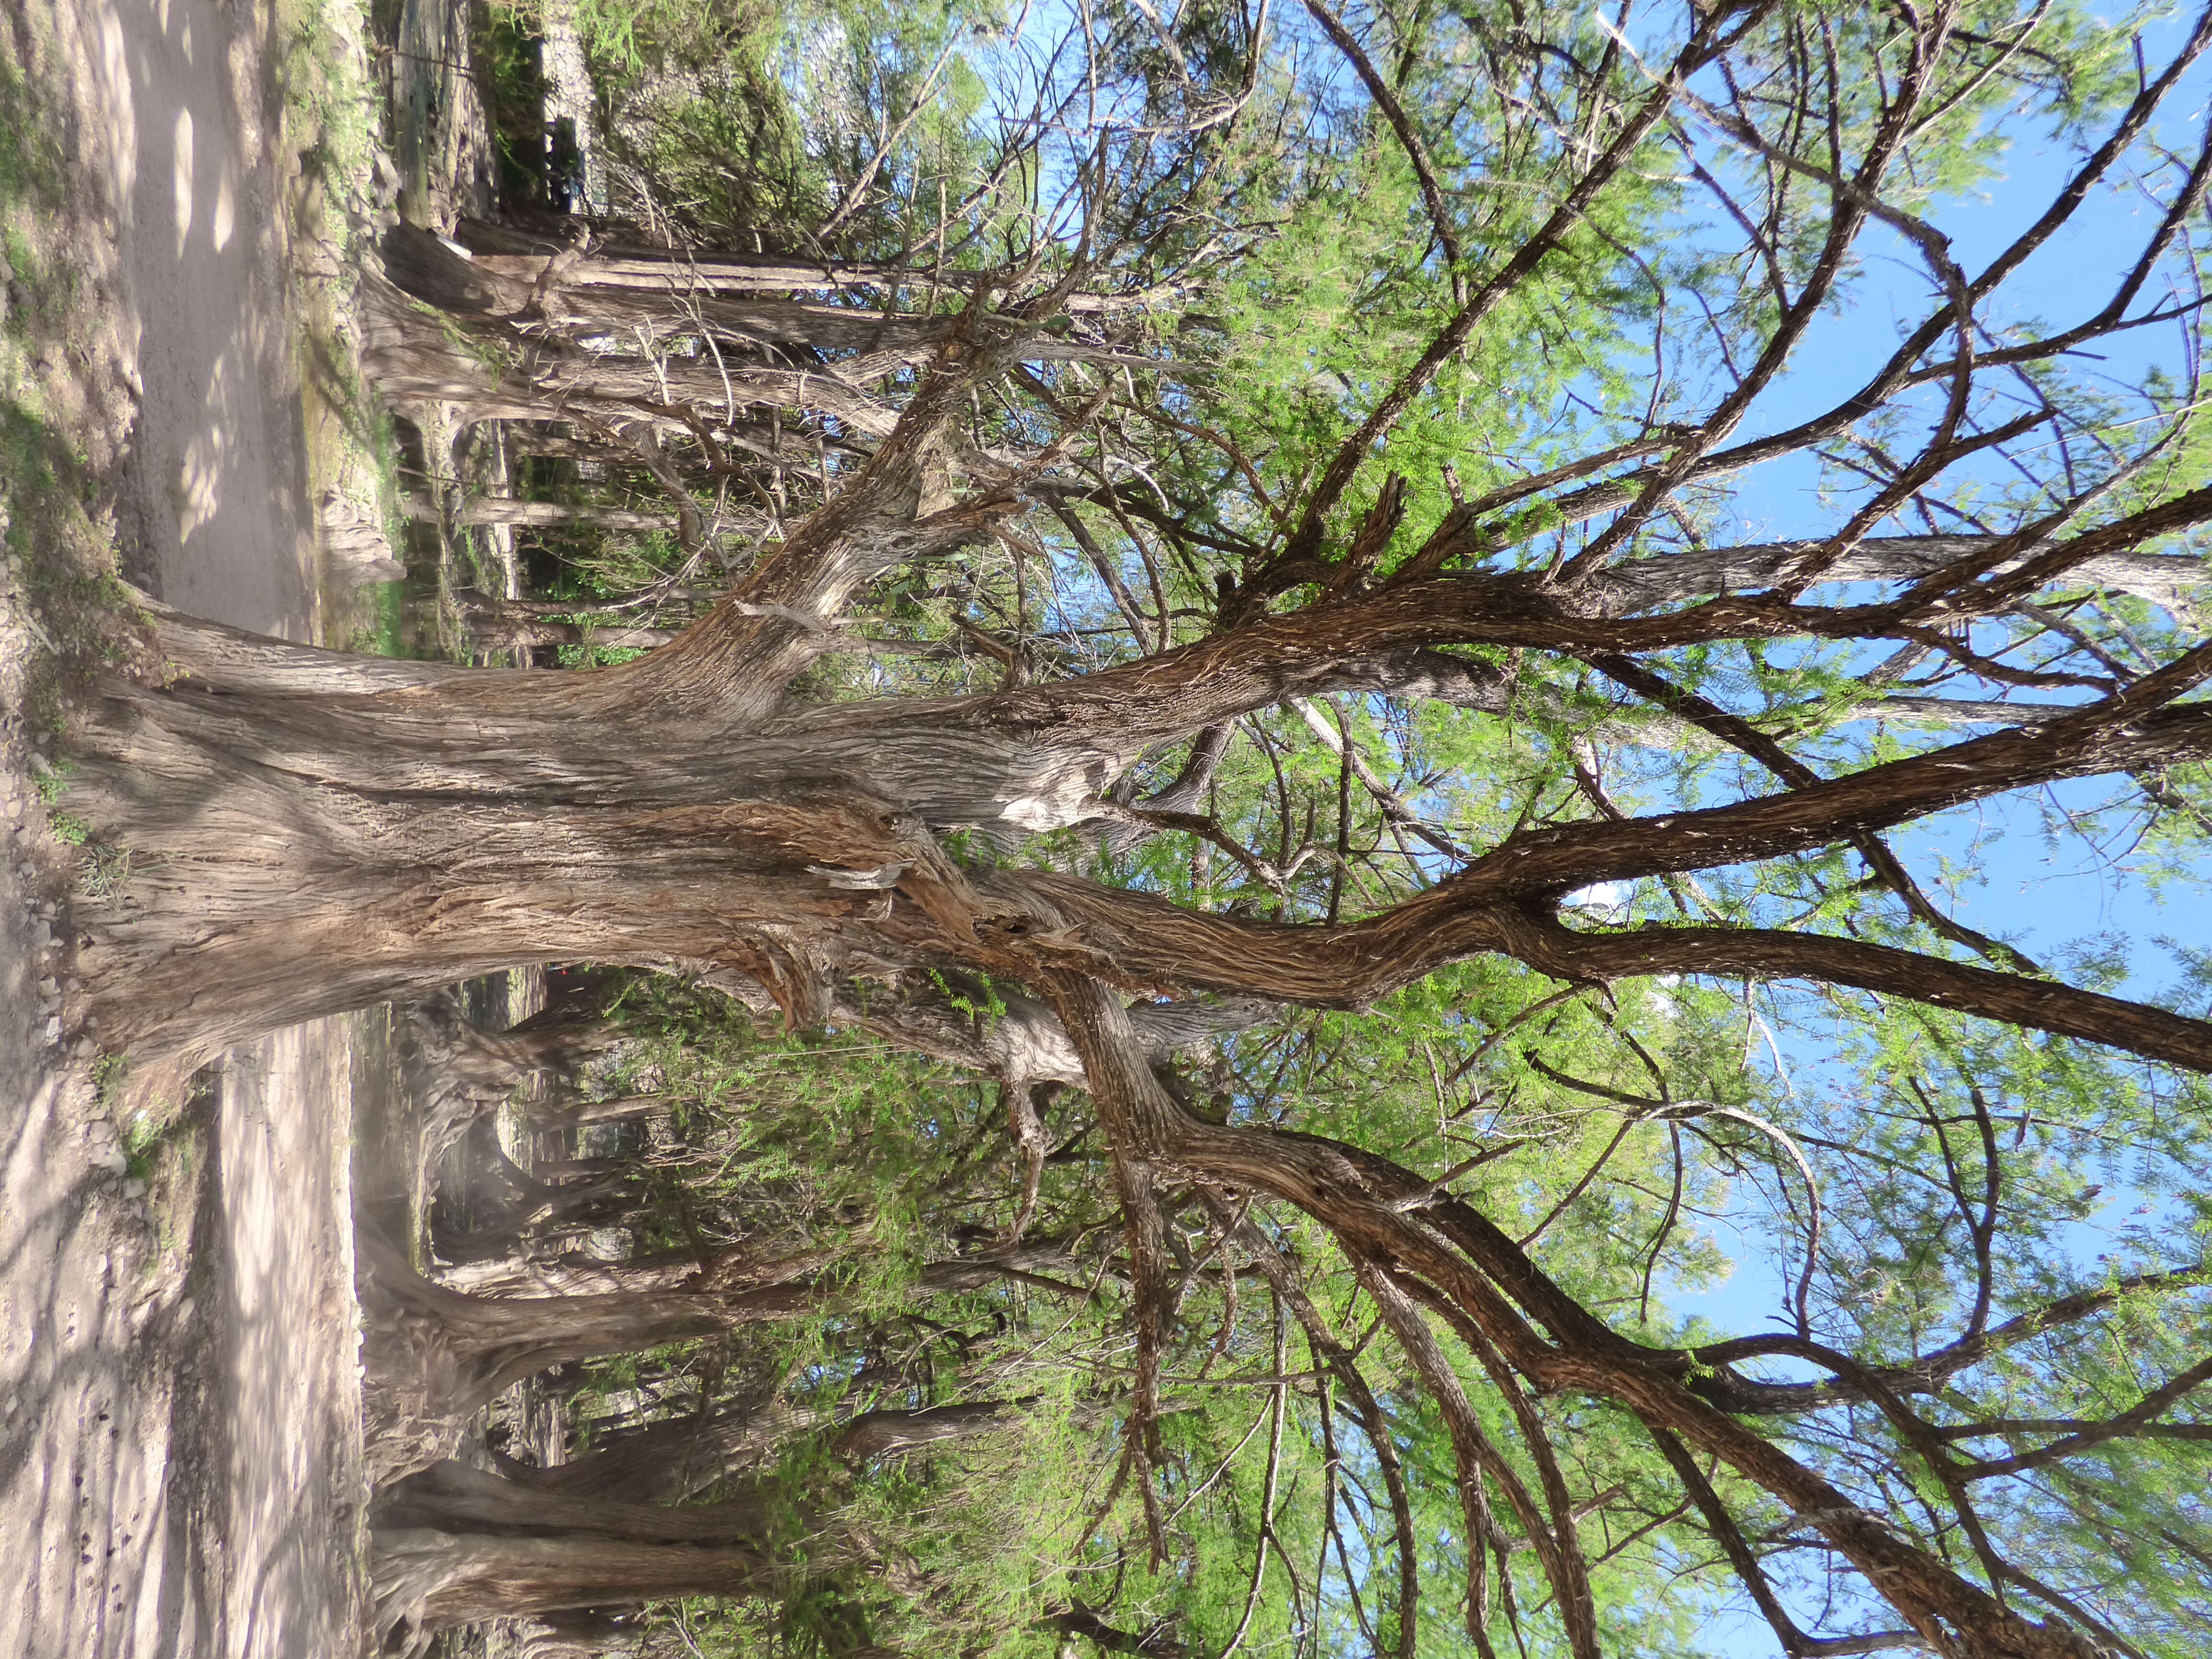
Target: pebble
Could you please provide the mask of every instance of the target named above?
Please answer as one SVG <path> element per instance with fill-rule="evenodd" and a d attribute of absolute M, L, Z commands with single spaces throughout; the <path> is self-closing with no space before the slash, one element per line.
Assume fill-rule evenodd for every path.
<path fill-rule="evenodd" d="M 62 1033 L 62 1021 L 58 1015 L 48 1018 L 45 1029 L 45 1041 L 49 1046 L 58 1045 Z"/>
<path fill-rule="evenodd" d="M 96 1160 L 103 1165 L 108 1173 L 118 1176 L 125 1175 L 129 1167 L 128 1158 L 118 1149 L 110 1151 Z"/>
<path fill-rule="evenodd" d="M 143 1179 L 132 1178 L 124 1181 L 122 1190 L 125 1198 L 135 1200 L 144 1198 L 148 1189 L 147 1183 Z"/>

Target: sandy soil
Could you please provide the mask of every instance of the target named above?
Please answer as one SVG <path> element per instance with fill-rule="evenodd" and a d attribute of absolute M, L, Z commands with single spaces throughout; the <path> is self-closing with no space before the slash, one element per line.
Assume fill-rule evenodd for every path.
<path fill-rule="evenodd" d="M 120 528 L 171 604 L 193 613 L 304 640 L 316 633 L 314 550 L 301 440 L 300 398 L 282 301 L 283 191 L 257 83 L 261 53 L 252 33 L 232 33 L 229 12 L 204 0 L 74 0 L 87 40 L 99 42 L 95 85 L 106 168 L 121 206 L 123 282 L 139 325 L 135 349 L 143 392 Z"/>
<path fill-rule="evenodd" d="M 0 583 L 0 1652 L 28 1656 L 261 1656 L 282 1659 L 358 1652 L 364 1600 L 359 1401 L 351 1268 L 349 1034 L 341 1021 L 294 1029 L 226 1057 L 143 1182 L 130 1179 L 117 1126 L 92 1083 L 95 1037 L 63 1023 L 70 850 L 46 831 L 29 775 L 41 764 L 19 714 L 34 625 L 11 568 Z M 319 637 L 319 585 L 285 288 L 285 161 L 265 95 L 266 9 L 199 0 L 60 0 L 44 56 L 62 77 L 79 191 L 106 228 L 88 270 L 114 322 L 109 378 L 137 387 L 136 422 L 109 479 L 128 573 L 197 613 L 301 640 Z M 117 423 L 95 392 L 88 418 Z"/>

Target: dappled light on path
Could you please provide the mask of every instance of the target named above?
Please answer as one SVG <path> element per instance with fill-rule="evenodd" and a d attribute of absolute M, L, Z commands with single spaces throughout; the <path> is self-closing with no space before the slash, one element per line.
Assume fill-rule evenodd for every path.
<path fill-rule="evenodd" d="M 287 324 L 277 300 L 285 244 L 280 210 L 283 185 L 264 137 L 241 109 L 258 118 L 268 94 L 258 76 L 263 41 L 234 40 L 222 12 L 205 0 L 118 0 L 112 10 L 90 0 L 87 33 L 100 41 L 102 93 L 116 110 L 110 142 L 125 276 L 136 303 L 142 395 L 127 533 L 167 599 L 186 610 L 296 639 L 312 638 L 317 611 L 312 522 L 307 509 L 301 414 Z"/>

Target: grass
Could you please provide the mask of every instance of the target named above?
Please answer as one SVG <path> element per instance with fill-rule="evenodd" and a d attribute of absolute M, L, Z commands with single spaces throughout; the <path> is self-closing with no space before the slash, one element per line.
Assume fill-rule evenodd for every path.
<path fill-rule="evenodd" d="M 143 1111 L 135 1113 L 122 1127 L 118 1141 L 126 1160 L 127 1176 L 145 1181 L 151 1177 L 155 1159 L 170 1126 Z"/>
<path fill-rule="evenodd" d="M 280 94 L 281 149 L 300 157 L 300 177 L 288 204 L 295 248 L 302 252 L 294 305 L 300 323 L 295 349 L 302 392 L 302 423 L 312 498 L 333 491 L 380 525 L 386 543 L 396 550 L 406 546 L 397 447 L 390 417 L 362 381 L 344 336 L 344 318 L 362 271 L 374 267 L 375 160 L 380 146 L 383 96 L 371 73 L 367 44 L 374 32 L 365 0 L 276 0 L 270 68 Z M 384 624 L 373 588 L 326 592 L 333 645 L 374 652 L 397 637 Z"/>
<path fill-rule="evenodd" d="M 118 1119 L 118 1146 L 125 1159 L 125 1175 L 129 1178 L 151 1182 L 157 1162 L 165 1149 L 177 1143 L 186 1122 L 182 1114 L 171 1109 L 165 1099 L 154 1099 L 124 1115 L 123 1109 L 129 1095 L 131 1067 L 127 1055 L 106 1052 L 94 1060 L 90 1075 L 103 1111 Z"/>
<path fill-rule="evenodd" d="M 128 884 L 133 872 L 133 857 L 128 848 L 109 842 L 87 843 L 77 870 L 77 884 L 84 895 L 96 902 L 105 902 L 118 897 Z"/>
<path fill-rule="evenodd" d="M 342 273 L 358 266 L 355 241 L 378 142 L 378 99 L 361 45 L 370 31 L 366 6 L 346 0 L 283 0 L 277 8 L 278 30 L 273 71 L 280 90 L 287 140 L 301 158 L 304 175 L 322 187 L 313 200 L 313 216 L 301 210 L 295 233 L 338 245 Z"/>
<path fill-rule="evenodd" d="M 62 761 L 52 764 L 36 778 L 36 787 L 41 802 L 50 809 L 57 807 L 63 794 L 69 787 L 69 779 L 75 770 L 74 763 Z"/>

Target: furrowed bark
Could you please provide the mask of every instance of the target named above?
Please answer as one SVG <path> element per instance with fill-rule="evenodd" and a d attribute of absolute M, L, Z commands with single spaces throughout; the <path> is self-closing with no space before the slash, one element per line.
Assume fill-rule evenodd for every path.
<path fill-rule="evenodd" d="M 757 1541 L 774 1524 L 774 1492 L 764 1488 L 709 1504 L 676 1506 L 620 1502 L 602 1497 L 582 1497 L 448 1461 L 434 1465 L 386 1488 L 378 1499 L 376 1523 L 381 1528 L 434 1528 L 450 1533 L 585 1534 L 632 1541 L 708 1545 Z"/>
<path fill-rule="evenodd" d="M 282 649 L 253 659 L 240 636 L 181 630 L 195 672 L 163 687 L 112 687 L 67 800 L 127 862 L 128 881 L 84 915 L 80 961 L 106 1041 L 201 1054 L 276 1025 L 515 964 L 583 957 L 648 965 L 681 963 L 761 982 L 798 1018 L 826 1012 L 825 976 L 852 954 L 969 957 L 979 922 L 1031 913 L 1133 984 L 1190 985 L 1326 1006 L 1360 1005 L 1467 953 L 1525 945 L 1639 972 L 1631 947 L 1530 933 L 1516 918 L 1568 888 L 1802 853 L 2006 790 L 2108 770 L 2139 771 L 2212 754 L 2212 707 L 2159 707 L 2152 679 L 2101 703 L 1773 796 L 1693 812 L 1550 826 L 1518 834 L 1428 892 L 1376 918 L 1337 927 L 1282 926 L 1183 910 L 1151 897 L 1034 871 L 966 876 L 939 851 L 923 823 L 1047 828 L 1089 817 L 1120 767 L 1165 731 L 1218 725 L 1224 706 L 1279 696 L 1297 684 L 1278 660 L 1205 672 L 1255 642 L 1215 643 L 1064 686 L 968 700 L 836 705 L 769 721 L 745 734 L 687 729 L 653 694 L 686 677 L 711 704 L 728 658 L 712 646 L 641 689 L 635 674 L 684 653 L 683 642 L 622 669 L 567 675 L 499 672 L 381 690 L 320 694 L 355 672 Z M 1823 959 L 1950 996 L 1995 996 L 2003 983 L 1838 948 Z M 2069 1036 L 2113 1011 L 2011 990 L 1990 1012 L 2070 1019 Z M 2199 1064 L 2187 1024 L 2145 1015 L 2130 1028 L 2141 1051 Z M 1421 656 L 1354 666 L 1395 683 L 1449 681 L 1455 669 Z M 776 659 L 792 632 L 750 635 L 736 615 L 720 644 L 759 665 Z M 1739 947 L 1747 971 L 1799 971 L 1755 940 Z M 631 723 L 649 711 L 664 717 L 650 742 Z M 1309 686 L 1345 672 L 1341 653 Z M 646 694 L 616 721 L 627 687 Z M 1719 951 L 1684 935 L 1674 950 Z"/>
<path fill-rule="evenodd" d="M 680 1447 L 687 1461 L 672 1468 L 668 1457 L 645 1455 L 644 1481 L 560 1469 L 495 1474 L 450 1461 L 437 1462 L 384 1490 L 375 1505 L 372 1571 L 380 1628 L 416 1643 L 441 1630 L 491 1617 L 518 1617 L 581 1607 L 628 1607 L 673 1595 L 767 1595 L 862 1553 L 824 1527 L 815 1511 L 826 1492 L 802 1491 L 773 1474 L 736 1481 L 714 1504 L 672 1505 L 627 1500 L 610 1494 L 624 1487 L 696 1486 L 727 1475 L 735 1443 L 724 1435 L 703 1473 L 692 1467 L 697 1443 Z M 918 1413 L 871 1413 L 848 1424 L 832 1442 L 836 1456 L 866 1460 L 948 1448 L 1004 1429 L 1013 1415 L 1007 1403 L 991 1401 Z M 635 1472 L 652 1434 L 610 1449 Z"/>
<path fill-rule="evenodd" d="M 398 1635 L 407 1652 L 420 1653 L 442 1631 L 495 1617 L 629 1604 L 684 1595 L 774 1595 L 789 1585 L 793 1574 L 750 1544 L 709 1546 L 635 1541 L 595 1536 L 520 1537 L 488 1534 L 454 1534 L 430 1528 L 397 1528 L 376 1532 L 371 1564 L 379 1628 Z"/>
<path fill-rule="evenodd" d="M 812 1297 L 782 1286 L 717 1297 L 675 1292 L 635 1292 L 505 1301 L 465 1296 L 425 1280 L 374 1229 L 363 1228 L 360 1243 L 367 1455 L 372 1484 L 381 1484 L 454 1455 L 465 1417 L 522 1377 L 569 1361 L 629 1352 L 722 1332 L 750 1320 L 782 1317 L 811 1305 Z"/>

